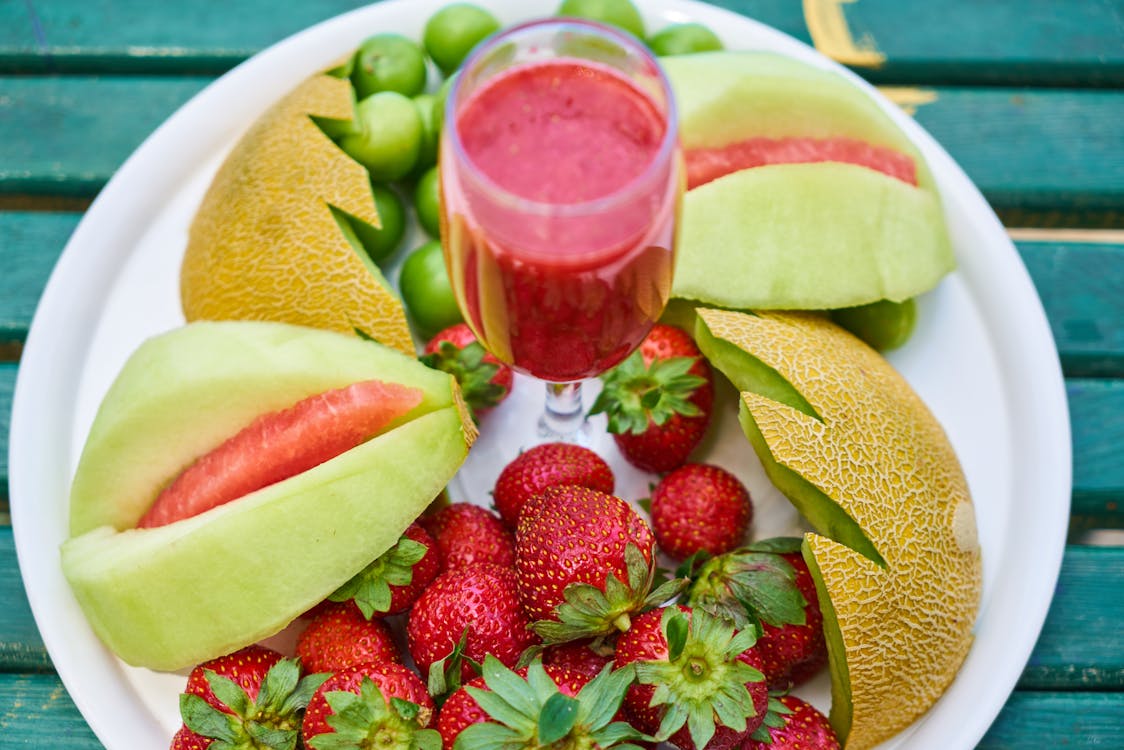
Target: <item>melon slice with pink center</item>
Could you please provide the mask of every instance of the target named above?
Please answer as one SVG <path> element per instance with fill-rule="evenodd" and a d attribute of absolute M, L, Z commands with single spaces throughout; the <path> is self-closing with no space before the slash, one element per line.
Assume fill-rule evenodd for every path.
<path fill-rule="evenodd" d="M 453 378 L 395 350 L 354 336 L 279 323 L 251 322 L 193 323 L 147 341 L 128 359 L 100 405 L 79 460 L 70 496 L 71 536 L 61 547 L 62 570 L 92 629 L 113 652 L 129 664 L 167 671 L 193 665 L 275 634 L 386 551 L 447 484 L 465 458 L 477 433 Z M 164 526 L 135 528 L 165 487 L 196 472 L 207 476 L 180 482 L 196 485 L 208 500 L 171 501 Z M 247 468 L 261 487 L 242 493 L 240 473 Z M 306 438 L 310 441 L 296 460 L 287 452 Z M 347 426 L 343 439 L 319 434 Z"/>
<path fill-rule="evenodd" d="M 421 390 L 399 384 L 368 380 L 308 397 L 287 409 L 263 415 L 216 448 L 200 458 L 174 480 L 159 496 L 138 524 L 138 528 L 152 528 L 193 516 L 312 468 L 370 439 L 392 422 L 420 404 L 423 396 Z"/>

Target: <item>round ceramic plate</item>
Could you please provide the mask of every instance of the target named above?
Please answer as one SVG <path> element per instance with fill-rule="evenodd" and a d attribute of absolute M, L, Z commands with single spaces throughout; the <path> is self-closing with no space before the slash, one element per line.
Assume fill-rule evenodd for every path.
<path fill-rule="evenodd" d="M 178 726 L 177 697 L 185 676 L 127 667 L 103 647 L 88 626 L 60 571 L 58 547 L 67 535 L 67 488 L 97 405 L 126 358 L 144 338 L 182 324 L 177 276 L 190 219 L 223 155 L 260 113 L 306 75 L 327 66 L 371 33 L 393 30 L 418 39 L 425 21 L 445 0 L 396 0 L 361 9 L 310 28 L 261 53 L 210 85 L 162 125 L 125 163 L 87 212 L 61 257 L 42 298 L 22 358 L 14 402 L 10 443 L 10 497 L 16 545 L 28 597 L 46 646 L 69 693 L 102 742 L 111 750 L 163 749 Z M 1065 392 L 1053 340 L 1034 287 L 1002 227 L 972 183 L 931 137 L 862 81 L 799 42 L 741 16 L 691 1 L 653 0 L 641 3 L 649 28 L 694 19 L 717 31 L 729 48 L 772 50 L 846 75 L 878 101 L 922 150 L 937 178 L 960 267 L 920 301 L 920 324 L 910 343 L 890 357 L 943 423 L 962 461 L 976 504 L 986 574 L 974 647 L 952 686 L 925 716 L 883 747 L 966 749 L 974 747 L 1005 702 L 1025 664 L 1044 619 L 1059 568 L 1069 514 L 1070 444 Z M 750 487 L 756 503 L 755 534 L 760 537 L 800 530 L 798 517 L 765 479 L 733 416 L 725 415 L 708 438 L 707 459 L 736 471 Z M 540 389 L 520 380 L 511 399 L 484 423 L 484 434 L 452 488 L 457 498 L 483 502 L 508 450 L 490 437 L 526 420 L 542 406 Z M 505 24 L 554 11 L 555 0 L 487 0 Z M 647 476 L 628 469 L 617 456 L 609 456 L 618 474 L 618 493 L 633 500 L 647 494 Z M 830 702 L 825 678 L 799 691 L 824 710 Z"/>

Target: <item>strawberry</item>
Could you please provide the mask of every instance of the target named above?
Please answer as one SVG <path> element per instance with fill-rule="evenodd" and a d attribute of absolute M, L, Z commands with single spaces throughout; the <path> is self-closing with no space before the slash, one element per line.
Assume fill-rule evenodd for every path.
<path fill-rule="evenodd" d="M 492 717 L 484 710 L 466 688 L 488 689 L 484 676 L 480 674 L 452 693 L 441 706 L 437 722 L 437 729 L 441 733 L 444 750 L 452 750 L 456 739 L 463 729 L 471 724 L 492 721 Z M 574 672 L 562 666 L 543 664 L 544 670 L 560 692 L 568 696 L 574 696 L 596 675 L 586 675 Z M 517 676 L 525 680 L 528 676 L 529 667 L 522 667 L 513 671 Z"/>
<path fill-rule="evenodd" d="M 647 612 L 637 617 L 631 629 L 619 638 L 616 653 L 616 664 L 635 666 L 638 684 L 631 686 L 625 696 L 624 707 L 634 726 L 644 732 L 666 739 L 681 750 L 723 750 L 731 748 L 757 730 L 765 722 L 769 699 L 757 652 L 753 649 L 757 628 L 751 627 L 737 632 L 729 622 L 683 606 L 673 606 Z"/>
<path fill-rule="evenodd" d="M 758 623 L 763 630 L 756 647 L 762 658 L 769 686 L 773 690 L 786 689 L 807 679 L 826 664 L 826 648 L 823 629 L 823 617 L 818 602 L 814 582 L 799 551 L 801 540 L 797 538 L 775 538 L 756 542 L 744 548 L 709 559 L 694 574 L 688 598 L 689 605 L 730 620 L 738 628 Z"/>
<path fill-rule="evenodd" d="M 428 584 L 441 572 L 443 565 L 440 550 L 431 536 L 418 523 L 411 523 L 398 542 L 328 597 L 333 601 L 342 602 L 353 600 L 365 617 L 402 613 L 410 607 Z"/>
<path fill-rule="evenodd" d="M 715 555 L 733 550 L 741 544 L 752 520 L 753 509 L 748 491 L 736 477 L 722 468 L 713 465 L 688 463 L 664 476 L 652 493 L 650 507 L 653 529 L 660 549 L 675 560 L 683 560 L 700 551 Z"/>
<path fill-rule="evenodd" d="M 189 675 L 185 691 L 180 698 L 180 707 L 185 727 L 175 737 L 173 746 L 183 748 L 208 747 L 217 742 L 229 750 L 273 748 L 291 748 L 295 745 L 301 722 L 299 713 L 307 704 L 311 696 L 328 675 L 309 675 L 301 680 L 299 662 L 283 658 L 278 652 L 259 646 L 250 646 L 228 655 L 211 660 L 194 668 Z"/>
<path fill-rule="evenodd" d="M 306 670 L 312 672 L 335 672 L 352 665 L 368 662 L 400 661 L 398 650 L 389 627 L 380 619 L 368 620 L 352 602 L 332 603 L 319 612 L 308 624 L 299 636 L 296 646 L 296 652 Z"/>
<path fill-rule="evenodd" d="M 397 662 L 358 664 L 337 672 L 320 686 L 309 701 L 301 732 L 305 746 L 317 750 L 333 750 L 344 748 L 378 747 L 435 750 L 440 747 L 440 737 L 435 729 L 426 729 L 433 719 L 434 704 L 420 678 L 412 671 Z"/>
<path fill-rule="evenodd" d="M 607 413 L 608 428 L 621 452 L 629 462 L 643 470 L 659 473 L 667 472 L 683 464 L 702 438 L 709 424 L 713 402 L 713 375 L 710 367 L 689 335 L 681 329 L 663 324 L 656 324 L 636 351 L 615 368 L 601 376 L 604 386 L 589 413 Z"/>
<path fill-rule="evenodd" d="M 446 749 L 467 750 L 478 748 L 521 747 L 560 750 L 571 748 L 595 748 L 602 750 L 637 748 L 634 741 L 648 738 L 614 718 L 633 676 L 631 668 L 614 671 L 608 667 L 591 679 L 560 667 L 546 667 L 536 660 L 524 670 L 514 673 L 493 657 L 488 657 L 483 664 L 482 685 L 477 682 L 467 685 L 446 703 L 438 722 Z"/>
<path fill-rule="evenodd" d="M 423 674 L 428 674 L 430 690 L 433 694 L 441 694 L 473 676 L 472 662 L 479 664 L 487 654 L 493 654 L 505 664 L 514 665 L 523 651 L 538 640 L 527 628 L 529 622 L 520 605 L 514 572 L 509 568 L 489 563 L 475 564 L 450 569 L 433 581 L 410 610 L 406 628 L 409 652 Z"/>
<path fill-rule="evenodd" d="M 744 741 L 739 750 L 841 750 L 840 742 L 825 716 L 811 705 L 794 696 L 786 695 L 779 699 L 785 710 L 776 710 L 784 724 L 779 727 L 768 728 L 769 741 L 751 739 Z"/>
<path fill-rule="evenodd" d="M 494 487 L 493 502 L 503 521 L 513 530 L 517 525 L 520 511 L 526 501 L 549 487 L 566 484 L 583 486 L 608 494 L 614 491 L 615 479 L 608 464 L 592 450 L 572 443 L 547 443 L 535 446 L 522 453 L 502 470 Z"/>
<path fill-rule="evenodd" d="M 789 689 L 806 681 L 827 664 L 827 654 L 822 614 L 815 585 L 807 564 L 799 552 L 789 552 L 781 555 L 795 570 L 795 582 L 805 601 L 803 622 L 785 623 L 778 626 L 763 622 L 764 632 L 758 642 L 758 648 L 765 663 L 764 671 L 771 689 Z"/>
<path fill-rule="evenodd" d="M 421 517 L 419 521 L 435 540 L 442 553 L 446 568 L 451 568 L 479 562 L 489 562 L 508 567 L 514 564 L 514 542 L 512 534 L 495 514 L 480 506 L 463 502 L 450 504 L 431 515 Z"/>
<path fill-rule="evenodd" d="M 612 663 L 612 656 L 600 649 L 590 640 L 578 640 L 547 646 L 542 653 L 542 662 L 548 667 L 554 666 L 563 667 L 591 678 L 597 674 L 608 664 Z"/>
<path fill-rule="evenodd" d="M 195 733 L 183 725 L 174 735 L 170 746 L 170 750 L 207 750 L 214 741 L 214 740 Z"/>
<path fill-rule="evenodd" d="M 536 632 L 548 643 L 603 636 L 628 629 L 631 615 L 654 603 L 664 601 L 677 593 L 674 581 L 651 592 L 654 575 L 654 537 L 650 528 L 630 505 L 618 497 L 582 487 L 567 485 L 551 487 L 526 502 L 516 532 L 516 569 L 520 598 Z"/>
<path fill-rule="evenodd" d="M 426 345 L 421 360 L 428 366 L 452 374 L 460 385 L 463 398 L 476 419 L 480 419 L 509 395 L 513 384 L 513 371 L 484 349 L 469 326 L 464 323 L 458 323 L 439 332 Z"/>

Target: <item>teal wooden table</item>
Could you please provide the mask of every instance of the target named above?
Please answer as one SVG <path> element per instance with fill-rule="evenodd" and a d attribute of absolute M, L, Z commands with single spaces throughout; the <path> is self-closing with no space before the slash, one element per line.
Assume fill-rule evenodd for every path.
<path fill-rule="evenodd" d="M 1071 524 L 1060 580 L 1040 639 L 1013 694 L 979 748 L 1124 747 L 1124 482 L 1124 151 L 1124 7 L 1119 0 L 1012 0 L 920 2 L 869 0 L 724 0 L 717 4 L 772 25 L 819 48 L 881 87 L 936 137 L 974 180 L 1009 229 L 1040 293 L 1059 348 L 1071 410 L 1074 457 Z M 50 270 L 90 201 L 146 134 L 218 75 L 256 51 L 306 26 L 364 3 L 353 0 L 327 0 L 272 3 L 261 0 L 213 0 L 174 5 L 135 0 L 1 0 L 0 5 L 0 441 L 0 603 L 0 748 L 92 749 L 101 747 L 59 682 L 36 628 L 22 587 L 7 510 L 8 420 L 23 340 Z"/>

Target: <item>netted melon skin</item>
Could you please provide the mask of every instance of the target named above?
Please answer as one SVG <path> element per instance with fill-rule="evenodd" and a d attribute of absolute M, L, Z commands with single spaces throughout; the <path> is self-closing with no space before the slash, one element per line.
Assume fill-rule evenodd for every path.
<path fill-rule="evenodd" d="M 751 392 L 742 392 L 744 415 L 752 419 L 770 454 L 762 458 L 796 473 L 841 507 L 863 530 L 885 562 L 884 568 L 843 544 L 813 532 L 805 537 L 805 553 L 817 575 L 821 597 L 835 613 L 827 627 L 837 627 L 833 660 L 839 663 L 833 681 L 832 724 L 842 731 L 848 750 L 871 748 L 900 732 L 928 709 L 951 683 L 970 649 L 982 584 L 982 562 L 969 488 L 957 456 L 941 425 L 905 380 L 878 353 L 821 316 L 796 313 L 742 313 L 700 309 L 699 314 L 713 335 L 749 353 L 793 385 L 820 418 Z"/>
<path fill-rule="evenodd" d="M 367 172 L 324 134 L 311 117 L 348 121 L 353 115 L 353 95 L 349 81 L 322 73 L 305 80 L 255 122 L 235 146 L 218 171 L 192 223 L 181 272 L 181 301 L 186 320 L 268 320 L 352 333 L 358 329 L 385 344 L 412 355 L 415 351 L 402 304 L 374 265 L 356 251 L 341 232 L 330 205 L 376 227 L 379 223 Z"/>

